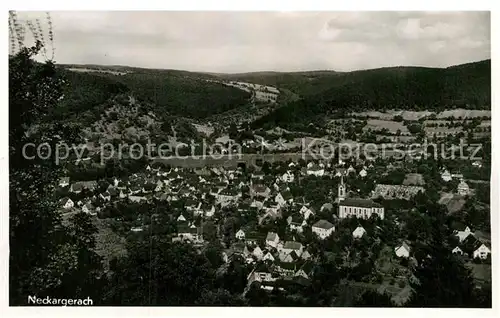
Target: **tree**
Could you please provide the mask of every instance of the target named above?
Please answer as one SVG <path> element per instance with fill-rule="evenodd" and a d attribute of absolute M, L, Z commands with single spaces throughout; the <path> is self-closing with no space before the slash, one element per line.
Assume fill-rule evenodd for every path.
<path fill-rule="evenodd" d="M 26 294 L 47 294 L 68 298 L 83 297 L 83 291 L 87 290 L 92 278 L 87 275 L 77 275 L 86 269 L 82 255 L 92 249 L 92 245 L 77 240 L 76 233 L 62 223 L 54 193 L 54 186 L 61 175 L 61 166 L 57 165 L 53 156 L 46 160 L 36 156 L 30 159 L 23 153 L 24 145 L 31 143 L 38 145 L 45 143 L 54 150 L 57 142 L 62 140 L 69 144 L 77 141 L 79 127 L 61 122 L 44 122 L 53 107 L 58 104 L 63 96 L 64 79 L 51 60 L 40 63 L 33 60 L 40 52 L 45 53 L 44 44 L 40 39 L 42 35 L 38 33 L 34 34 L 36 43 L 33 47 L 24 47 L 22 32 L 23 27 L 18 21 L 14 12 L 10 12 L 9 23 L 11 27 L 11 48 L 16 48 L 9 57 L 9 189 L 10 209 L 9 213 L 10 227 L 9 245 L 10 249 L 9 262 L 10 266 L 9 279 L 10 305 L 26 304 Z M 49 17 L 49 39 L 53 38 L 50 18 Z M 16 37 L 18 46 L 14 45 Z"/>
<path fill-rule="evenodd" d="M 436 218 L 432 227 L 433 231 L 432 241 L 427 245 L 424 245 L 420 251 L 416 252 L 418 265 L 414 271 L 415 280 L 410 282 L 413 292 L 405 306 L 411 307 L 476 307 L 476 302 L 474 291 L 474 284 L 470 270 L 465 267 L 461 260 L 455 257 L 444 244 L 445 240 L 444 232 L 442 228 L 443 222 Z"/>

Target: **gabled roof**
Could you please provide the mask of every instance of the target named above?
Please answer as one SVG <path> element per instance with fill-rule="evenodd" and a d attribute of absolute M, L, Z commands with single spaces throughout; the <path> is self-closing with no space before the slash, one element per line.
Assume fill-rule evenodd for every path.
<path fill-rule="evenodd" d="M 273 232 L 269 232 L 266 237 L 266 241 L 272 241 L 276 240 L 277 236 L 277 234 Z"/>
<path fill-rule="evenodd" d="M 334 226 L 333 224 L 326 220 L 323 219 L 318 221 L 311 227 L 313 227 L 325 229 L 328 229 L 326 230 L 333 228 Z"/>
<path fill-rule="evenodd" d="M 286 241 L 283 247 L 285 249 L 300 250 L 302 248 L 302 244 L 300 242 L 292 241 Z"/>
<path fill-rule="evenodd" d="M 369 199 L 349 198 L 342 200 L 339 204 L 339 206 L 348 206 L 355 207 L 370 208 L 374 207 L 379 208 L 383 207 L 381 205 Z"/>

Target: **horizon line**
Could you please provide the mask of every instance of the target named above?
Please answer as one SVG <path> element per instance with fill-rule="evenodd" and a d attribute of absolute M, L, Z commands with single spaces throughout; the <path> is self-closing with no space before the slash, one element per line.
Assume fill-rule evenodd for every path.
<path fill-rule="evenodd" d="M 339 71 L 331 69 L 315 69 L 309 70 L 287 71 L 263 70 L 250 71 L 230 72 L 205 71 L 168 68 L 163 68 L 145 67 L 128 65 L 112 64 L 103 64 L 87 63 L 83 64 L 75 63 L 56 63 L 56 65 L 63 66 L 90 66 L 113 67 L 117 67 L 149 70 L 172 71 L 177 71 L 193 73 L 198 73 L 210 75 L 239 75 L 257 73 L 305 73 L 320 72 L 343 73 L 348 73 L 352 72 L 373 70 L 389 68 L 399 68 L 403 67 L 410 68 L 444 69 L 470 64 L 491 61 L 491 56 L 490 58 L 462 63 L 458 64 L 454 64 L 442 67 L 427 66 L 419 65 L 399 65 L 385 66 L 370 68 L 364 68 L 347 71 Z"/>

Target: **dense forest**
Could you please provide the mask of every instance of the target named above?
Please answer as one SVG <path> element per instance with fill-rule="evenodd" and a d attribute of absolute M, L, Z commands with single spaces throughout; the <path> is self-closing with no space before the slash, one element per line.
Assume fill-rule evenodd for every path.
<path fill-rule="evenodd" d="M 287 104 L 255 122 L 254 127 L 270 127 L 276 125 L 283 127 L 289 127 L 295 124 L 305 124 L 314 123 L 329 114 L 335 113 L 340 115 L 346 112 L 356 111 L 375 110 L 383 111 L 388 109 L 441 111 L 447 109 L 461 108 L 470 109 L 491 109 L 490 83 L 491 73 L 491 60 L 486 60 L 478 62 L 460 65 L 442 69 L 438 68 L 408 67 L 394 67 L 343 73 L 327 72 L 296 73 L 284 74 L 279 73 L 265 76 L 249 77 L 255 81 L 271 84 L 288 89 L 300 95 L 300 99 Z"/>
<path fill-rule="evenodd" d="M 111 97 L 119 93 L 129 91 L 139 100 L 155 106 L 155 111 L 159 113 L 168 113 L 172 115 L 201 119 L 239 107 L 248 103 L 250 96 L 247 92 L 218 83 L 204 81 L 207 77 L 200 74 L 178 71 L 119 68 L 114 67 L 106 70 L 128 70 L 127 74 L 119 75 L 102 72 L 76 72 L 65 69 L 61 69 L 67 76 L 70 85 L 67 90 L 66 101 L 61 107 L 69 107 L 69 111 L 76 110 L 84 111 L 98 107 Z M 85 99 L 88 103 L 82 103 Z"/>

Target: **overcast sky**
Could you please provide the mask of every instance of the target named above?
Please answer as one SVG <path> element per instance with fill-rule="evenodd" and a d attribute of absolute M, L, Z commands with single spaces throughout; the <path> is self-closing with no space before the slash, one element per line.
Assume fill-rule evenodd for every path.
<path fill-rule="evenodd" d="M 221 72 L 324 70 L 345 71 L 389 66 L 408 65 L 443 67 L 490 58 L 490 14 L 486 12 L 163 12 L 76 12 L 51 12 L 55 36 L 56 61 L 60 63 L 99 64 L 113 64 L 157 68 L 180 69 L 194 71 Z M 20 18 L 31 19 L 40 17 L 44 26 L 45 12 L 18 12 Z"/>

